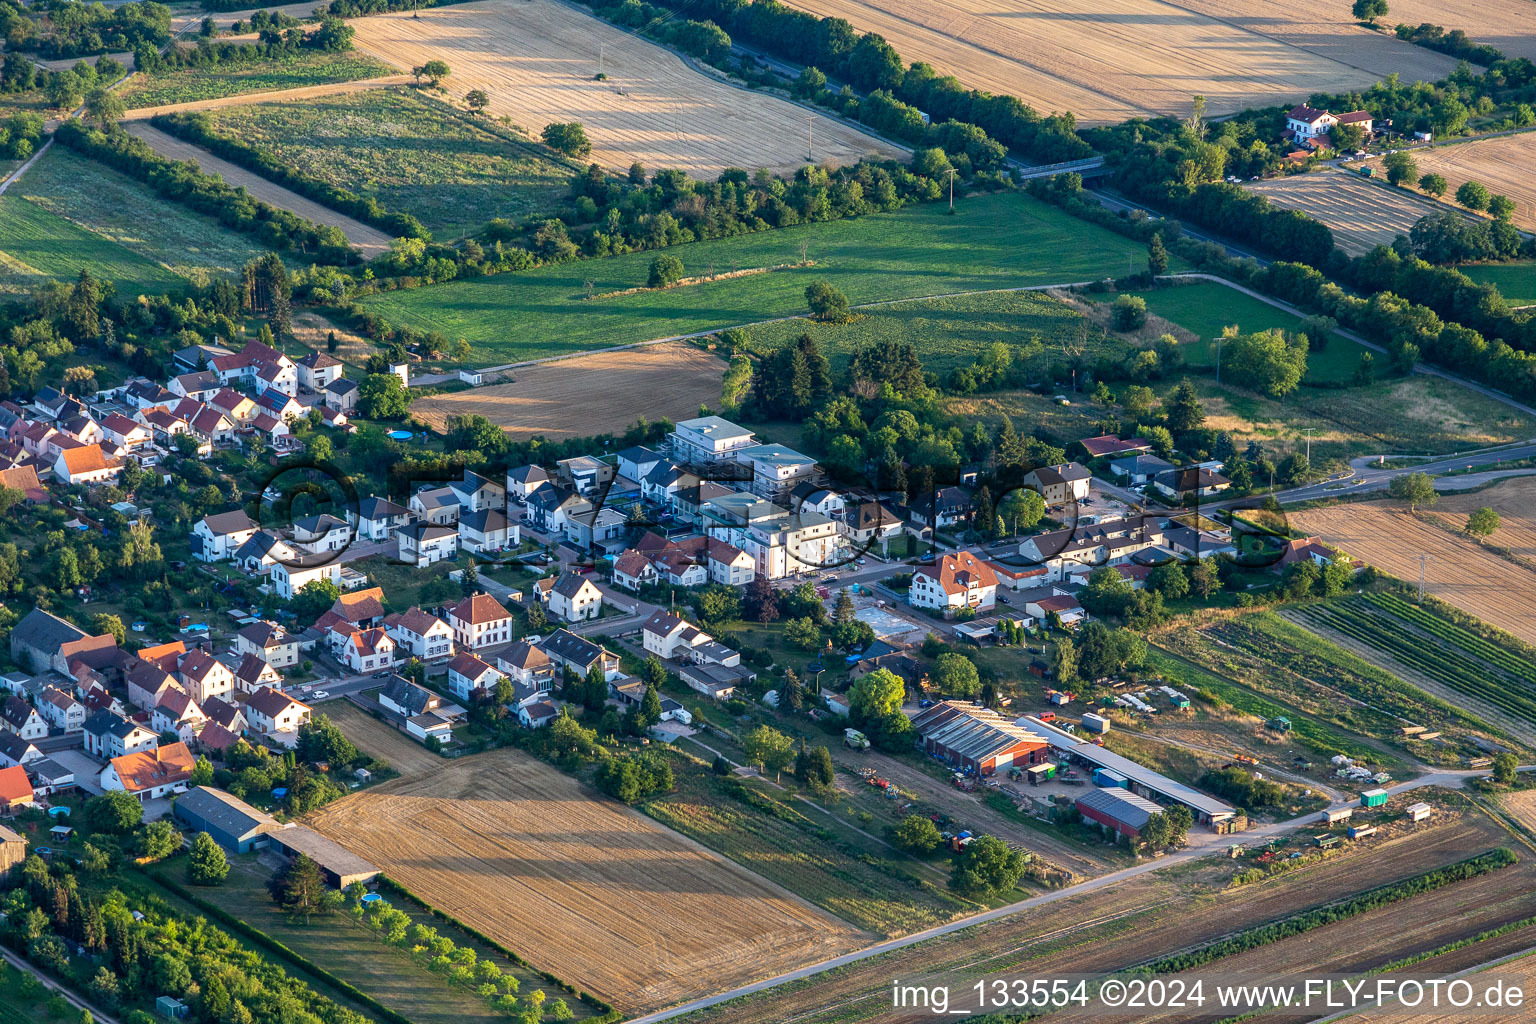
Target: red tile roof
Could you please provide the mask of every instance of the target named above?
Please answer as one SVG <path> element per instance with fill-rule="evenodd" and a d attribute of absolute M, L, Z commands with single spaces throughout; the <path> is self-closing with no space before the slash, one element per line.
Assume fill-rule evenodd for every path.
<path fill-rule="evenodd" d="M 180 741 L 152 751 L 141 751 L 112 759 L 111 763 L 126 790 L 131 793 L 187 781 L 191 775 L 195 762 L 186 745 Z"/>

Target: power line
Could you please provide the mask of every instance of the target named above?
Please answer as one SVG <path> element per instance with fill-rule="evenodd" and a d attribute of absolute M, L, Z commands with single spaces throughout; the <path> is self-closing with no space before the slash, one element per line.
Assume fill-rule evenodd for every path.
<path fill-rule="evenodd" d="M 1418 597 L 1422 600 L 1425 592 L 1426 574 L 1426 569 L 1428 562 L 1433 560 L 1433 555 L 1426 553 L 1422 553 L 1418 556 L 1420 561 L 1420 573 L 1418 591 Z"/>

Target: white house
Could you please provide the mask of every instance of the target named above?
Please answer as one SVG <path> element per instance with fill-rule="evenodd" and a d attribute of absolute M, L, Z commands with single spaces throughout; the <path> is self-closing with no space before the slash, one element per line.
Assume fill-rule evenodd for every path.
<path fill-rule="evenodd" d="M 314 392 L 320 392 L 343 375 L 343 365 L 341 361 L 326 353 L 315 351 L 296 361 L 297 381 L 300 386 Z"/>
<path fill-rule="evenodd" d="M 247 625 L 236 633 L 236 653 L 254 655 L 275 668 L 285 668 L 298 664 L 300 659 L 301 641 L 297 636 L 290 634 L 281 626 L 269 621 L 259 621 Z"/>
<path fill-rule="evenodd" d="M 998 579 L 989 564 L 968 551 L 942 554 L 935 564 L 919 566 L 914 572 L 909 592 L 909 602 L 915 607 L 937 610 L 947 614 L 966 608 L 976 611 L 990 610 L 995 604 Z"/>
<path fill-rule="evenodd" d="M 372 541 L 381 541 L 391 539 L 397 529 L 408 524 L 412 517 L 409 509 L 382 497 L 370 496 L 359 501 L 357 510 L 348 509 L 345 516 L 360 538 Z"/>
<path fill-rule="evenodd" d="M 355 673 L 369 673 L 393 666 L 396 662 L 396 643 L 382 627 L 353 630 L 344 634 L 335 648 L 339 659 Z"/>
<path fill-rule="evenodd" d="M 461 652 L 452 658 L 448 664 L 448 687 L 459 699 L 471 700 L 476 692 L 493 689 L 503 676 L 502 672 L 469 652 Z"/>
<path fill-rule="evenodd" d="M 77 732 L 81 730 L 87 716 L 86 707 L 68 693 L 50 685 L 39 692 L 37 700 L 37 708 L 40 713 L 54 729 L 63 732 Z"/>
<path fill-rule="evenodd" d="M 391 614 L 384 619 L 384 627 L 397 644 L 397 650 L 403 649 L 418 660 L 428 662 L 451 656 L 453 652 L 453 628 L 443 619 L 416 606 L 402 613 Z"/>
<path fill-rule="evenodd" d="M 341 573 L 341 565 L 337 561 L 322 565 L 295 567 L 282 562 L 277 562 L 271 566 L 270 576 L 274 592 L 278 597 L 289 601 L 297 592 L 310 583 L 319 580 L 326 580 L 340 587 Z"/>
<path fill-rule="evenodd" d="M 13 695 L 5 699 L 0 705 L 0 729 L 27 741 L 45 738 L 49 732 L 47 723 L 34 707 L 23 697 Z"/>
<path fill-rule="evenodd" d="M 478 593 L 463 600 L 448 610 L 448 622 L 453 629 L 455 642 L 460 648 L 474 650 L 510 643 L 512 639 L 512 615 L 493 597 L 484 593 Z"/>
<path fill-rule="evenodd" d="M 1079 502 L 1088 497 L 1091 489 L 1091 472 L 1076 461 L 1063 464 L 1037 468 L 1024 476 L 1023 483 L 1025 487 L 1037 490 L 1047 505 L 1061 505 L 1070 501 Z"/>
<path fill-rule="evenodd" d="M 756 444 L 752 431 L 717 416 L 704 416 L 679 422 L 668 436 L 672 457 L 682 462 L 697 463 L 711 463 L 735 458 L 736 451 Z"/>
<path fill-rule="evenodd" d="M 154 750 L 145 750 L 116 757 L 102 770 L 99 781 L 102 791 L 126 791 L 140 800 L 156 799 L 185 791 L 196 763 L 184 742 L 176 742 Z"/>
<path fill-rule="evenodd" d="M 525 641 L 519 641 L 499 654 L 496 663 L 498 670 L 516 683 L 538 691 L 548 691 L 553 684 L 554 665 L 549 655 L 542 649 Z"/>
<path fill-rule="evenodd" d="M 535 490 L 549 482 L 549 474 L 537 465 L 528 465 L 509 470 L 506 477 L 506 496 L 520 504 L 526 502 L 528 498 Z"/>
<path fill-rule="evenodd" d="M 85 752 L 97 758 L 108 759 L 130 753 L 153 749 L 158 746 L 158 734 L 122 716 L 102 709 L 89 716 L 83 726 Z"/>
<path fill-rule="evenodd" d="M 421 520 L 396 529 L 397 555 L 400 561 L 421 567 L 450 558 L 458 552 L 459 534 L 454 525 L 443 525 Z"/>
<path fill-rule="evenodd" d="M 498 509 L 491 508 L 465 513 L 458 522 L 459 547 L 472 552 L 497 552 L 518 546 L 520 542 L 520 528 Z"/>
<path fill-rule="evenodd" d="M 1213 496 L 1231 487 L 1231 480 L 1210 469 L 1201 467 L 1187 467 L 1163 472 L 1153 478 L 1153 488 L 1165 497 L 1178 500 L 1184 495 L 1193 493 L 1203 497 Z"/>
<path fill-rule="evenodd" d="M 298 728 L 310 720 L 311 710 L 308 706 L 271 687 L 264 687 L 250 695 L 245 705 L 245 711 L 251 729 L 263 736 L 277 739 L 284 742 L 296 741 Z"/>
<path fill-rule="evenodd" d="M 448 487 L 455 495 L 462 514 L 504 508 L 506 501 L 506 489 L 502 484 L 466 469 L 460 480 L 449 482 Z"/>
<path fill-rule="evenodd" d="M 601 614 L 603 603 L 602 591 L 584 574 L 568 573 L 561 576 L 549 590 L 548 605 L 550 613 L 567 622 L 598 618 Z"/>
<path fill-rule="evenodd" d="M 174 733 L 182 743 L 190 743 L 195 739 L 208 719 L 196 700 L 184 691 L 169 691 L 151 713 L 150 724 L 157 734 Z"/>
<path fill-rule="evenodd" d="M 319 555 L 344 550 L 351 540 L 351 528 L 346 520 L 326 513 L 296 519 L 292 525 L 292 542 L 294 546 L 308 553 Z"/>
<path fill-rule="evenodd" d="M 257 532 L 258 527 L 242 508 L 231 511 L 205 516 L 193 527 L 191 544 L 194 557 L 206 562 L 219 561 L 233 556 L 234 552 Z"/>
<path fill-rule="evenodd" d="M 408 504 L 411 511 L 422 520 L 437 525 L 455 525 L 462 511 L 461 498 L 453 488 L 446 486 L 432 488 L 425 488 L 411 495 Z"/>
<path fill-rule="evenodd" d="M 121 472 L 123 464 L 121 459 L 107 454 L 100 444 L 91 444 L 80 447 L 61 450 L 52 465 L 54 477 L 67 485 L 105 483 L 115 481 Z"/>
<path fill-rule="evenodd" d="M 769 443 L 748 446 L 736 449 L 731 453 L 737 462 L 751 469 L 749 489 L 752 493 L 776 501 L 787 495 L 802 481 L 814 475 L 816 471 L 816 460 L 780 444 Z"/>
<path fill-rule="evenodd" d="M 613 563 L 612 579 L 615 585 L 636 592 L 643 586 L 654 584 L 658 577 L 657 569 L 646 555 L 636 550 L 626 550 Z"/>
<path fill-rule="evenodd" d="M 663 461 L 663 456 L 659 453 L 643 446 L 633 446 L 618 453 L 616 457 L 619 475 L 637 484 L 645 478 L 656 465 Z"/>
<path fill-rule="evenodd" d="M 646 651 L 665 659 L 673 659 L 698 664 L 715 664 L 731 667 L 741 664 L 739 653 L 714 640 L 710 635 L 670 612 L 658 608 L 642 626 L 643 647 Z"/>

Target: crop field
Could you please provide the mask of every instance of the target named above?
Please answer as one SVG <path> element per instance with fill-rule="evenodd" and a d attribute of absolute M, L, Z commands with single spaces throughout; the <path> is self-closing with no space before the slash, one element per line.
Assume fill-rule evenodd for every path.
<path fill-rule="evenodd" d="M 740 269 L 780 268 L 758 274 L 657 290 L 643 289 L 654 252 L 641 252 L 363 297 L 358 304 L 394 323 L 470 340 L 477 360 L 502 362 L 573 353 L 593 348 L 707 331 L 806 313 L 805 287 L 818 279 L 830 281 L 855 304 L 964 292 L 1092 280 L 1124 267 L 1128 255 L 1144 256 L 1144 247 L 1024 195 L 1012 193 L 971 197 L 957 203 L 954 217 L 938 202 L 851 220 L 819 223 L 670 247 L 691 275 Z M 802 245 L 810 266 L 785 266 L 801 262 Z"/>
<path fill-rule="evenodd" d="M 1235 325 L 1245 334 L 1276 328 L 1293 331 L 1303 322 L 1300 318 L 1234 288 L 1208 281 L 1136 293 L 1146 300 L 1149 312 L 1184 329 L 1189 336 L 1181 339 L 1180 351 L 1190 366 L 1213 367 L 1216 361 L 1216 340 L 1226 326 Z M 1309 353 L 1307 379 L 1325 381 L 1350 379 L 1365 348 L 1335 334 L 1323 351 Z"/>
<path fill-rule="evenodd" d="M 1511 307 L 1536 305 L 1536 262 L 1526 261 L 1517 261 L 1508 263 L 1467 265 L 1459 269 L 1476 282 L 1491 284 L 1497 287 Z"/>
<path fill-rule="evenodd" d="M 269 152 L 300 173 L 378 200 L 387 208 L 415 215 L 428 229 L 441 236 L 476 230 L 495 216 L 515 220 L 551 208 L 566 193 L 577 168 L 494 121 L 469 115 L 415 89 L 397 87 L 333 95 L 292 102 L 276 99 L 252 106 L 220 108 L 210 115 L 213 130 Z"/>
<path fill-rule="evenodd" d="M 920 60 L 974 88 L 1017 97 L 1044 113 L 1071 110 L 1082 124 L 1114 123 L 1136 116 L 1188 114 L 1191 96 L 1206 95 L 1211 113 L 1228 113 L 1247 107 L 1289 103 L 1314 92 L 1364 88 L 1394 70 L 1406 80 L 1441 78 L 1456 67 L 1453 60 L 1350 24 L 1322 0 L 1306 0 L 1279 10 L 1263 0 L 1156 2 L 1152 0 L 1115 0 L 1109 4 L 1075 0 L 1012 0 L 988 5 L 977 0 L 944 0 L 916 5 L 897 0 L 795 0 L 789 5 L 823 16 L 844 18 L 861 31 L 876 32 L 890 42 L 908 63 Z M 1332 23 L 1319 33 L 1316 20 Z"/>
<path fill-rule="evenodd" d="M 1421 553 L 1432 556 L 1424 569 L 1426 592 L 1529 643 L 1536 643 L 1536 573 L 1506 560 L 1470 540 L 1449 533 L 1423 521 L 1395 503 L 1366 502 L 1300 511 L 1290 515 L 1291 525 L 1402 579 L 1418 580 Z"/>
<path fill-rule="evenodd" d="M 275 91 L 370 79 L 395 74 L 398 69 L 374 57 L 360 53 L 335 53 L 304 50 L 259 62 L 176 69 L 154 74 L 138 73 L 118 90 L 128 108 L 141 108 L 214 99 L 251 93 Z"/>
<path fill-rule="evenodd" d="M 1504 549 L 1517 558 L 1536 568 L 1536 477 L 1516 477 L 1504 481 L 1491 488 L 1464 494 L 1444 495 L 1426 512 L 1455 529 L 1465 528 L 1467 514 L 1484 507 L 1492 507 L 1500 516 L 1500 527 L 1487 538 L 1490 544 Z"/>
<path fill-rule="evenodd" d="M 131 291 L 162 291 L 189 281 L 202 285 L 215 276 L 237 274 L 243 264 L 264 250 L 253 239 L 226 229 L 214 220 L 163 199 L 138 182 L 61 147 L 51 148 L 8 192 L 5 200 L 22 199 L 76 225 L 99 240 L 99 266 L 120 265 L 118 273 L 103 273 Z M 159 268 L 159 273 L 106 255 L 118 247 Z M 66 266 L 76 244 L 61 238 L 51 266 Z M 10 240 L 25 237 L 0 231 L 0 245 L 15 254 Z M 80 264 L 76 263 L 61 276 L 75 277 Z M 78 242 L 84 252 L 92 247 L 82 238 Z M 17 257 L 32 266 L 43 266 L 32 259 Z"/>
<path fill-rule="evenodd" d="M 1399 832 L 1371 845 L 1353 845 L 1319 862 L 1237 889 L 1225 887 L 1234 869 L 1229 862 L 1212 860 L 1141 875 L 1132 881 L 1081 894 L 756 995 L 744 997 L 685 1017 L 689 1024 L 771 1024 L 791 1020 L 812 1024 L 890 1019 L 891 978 L 947 977 L 955 990 L 969 987 L 970 980 L 955 984 L 955 978 L 1018 973 L 1034 977 L 1107 971 L 1145 962 L 1340 899 L 1363 890 L 1408 878 L 1509 842 L 1509 835 L 1482 817 L 1457 817 L 1428 828 Z M 1396 959 L 1400 950 L 1431 948 L 1486 929 L 1489 922 L 1533 915 L 1530 869 L 1536 859 L 1528 857 L 1514 867 L 1435 890 L 1347 920 L 1381 921 L 1370 933 L 1323 943 L 1316 937 L 1340 926 L 1330 925 L 1243 953 L 1250 963 L 1284 965 L 1287 973 L 1328 971 L 1334 958 L 1352 963 L 1350 951 L 1360 947 L 1373 965 Z M 1457 926 L 1455 908 L 1464 891 L 1477 924 Z M 1393 909 L 1412 918 L 1400 942 L 1391 942 Z M 1210 964 L 1217 971 L 1235 957 Z M 1224 1015 L 1217 1012 L 1198 1019 L 1214 1020 Z"/>
<path fill-rule="evenodd" d="M 700 404 L 716 405 L 720 398 L 725 362 L 699 348 L 681 343 L 663 344 L 611 352 L 600 352 L 517 369 L 513 382 L 488 385 L 419 399 L 411 405 L 412 414 L 440 431 L 450 416 L 482 415 L 504 428 L 516 440 L 540 435 L 551 440 L 622 432 L 639 419 L 684 419 L 697 414 Z"/>
<path fill-rule="evenodd" d="M 391 240 L 385 233 L 304 197 L 263 177 L 217 157 L 202 148 L 182 141 L 151 126 L 146 122 L 128 122 L 125 130 L 145 141 L 159 154 L 173 160 L 193 160 L 203 172 L 220 176 L 230 185 L 242 187 L 252 196 L 318 224 L 339 227 L 351 243 L 371 257 L 387 248 Z"/>
<path fill-rule="evenodd" d="M 1462 184 L 1469 180 L 1479 181 L 1494 194 L 1502 194 L 1514 201 L 1516 207 L 1512 219 L 1517 226 L 1529 230 L 1536 230 L 1536 182 L 1530 170 L 1536 164 L 1536 132 L 1526 131 L 1517 134 L 1418 149 L 1414 154 L 1421 174 L 1434 172 L 1446 177 L 1451 195 Z"/>
<path fill-rule="evenodd" d="M 1336 637 L 1378 662 L 1403 666 L 1409 672 L 1432 681 L 1425 685 L 1450 700 L 1465 701 L 1469 711 L 1528 740 L 1536 723 L 1536 669 L 1522 653 L 1463 628 L 1430 611 L 1390 594 L 1373 594 L 1322 605 L 1314 605 L 1289 613 L 1289 617 Z"/>
<path fill-rule="evenodd" d="M 366 749 L 391 761 L 403 776 L 325 806 L 305 821 L 375 863 L 422 899 L 528 957 L 538 965 L 633 1012 L 727 988 L 845 951 L 860 943 L 860 933 L 746 870 L 611 800 L 584 789 L 576 780 L 526 754 L 508 748 L 445 762 L 421 751 L 433 765 L 414 764 L 401 749 L 417 745 L 397 733 L 382 745 L 376 730 L 358 737 Z M 340 720 L 350 732 L 357 716 L 347 713 Z"/>
<path fill-rule="evenodd" d="M 1504 978 L 1529 993 L 1536 989 L 1536 954 L 1528 954 L 1503 962 L 1504 958 L 1523 951 L 1530 943 L 1531 935 L 1517 932 L 1515 939 L 1524 941 L 1525 945 L 1512 949 L 1503 949 L 1504 943 L 1479 943 L 1468 951 L 1477 957 L 1472 965 L 1495 964 L 1486 971 L 1486 981 L 1490 982 L 1496 977 Z M 1466 1020 L 1465 1011 L 1450 1009 L 1431 1011 L 1424 1007 L 1414 1010 L 1405 1010 L 1397 1005 L 1338 1019 L 1338 1024 L 1458 1024 Z M 1485 985 L 1483 971 L 1465 975 L 1476 991 Z M 1428 970 L 1438 973 L 1438 965 L 1431 965 Z M 1426 966 L 1421 964 L 1416 967 L 1422 971 Z"/>
<path fill-rule="evenodd" d="M 593 144 L 592 160 L 611 170 L 624 170 L 637 161 L 650 170 L 673 168 L 711 179 L 728 167 L 790 171 L 806 162 L 809 127 L 811 162 L 836 165 L 852 163 L 869 154 L 900 158 L 906 151 L 783 100 L 738 88 L 694 70 L 669 51 L 555 0 L 529 0 L 515 5 L 489 2 L 468 3 L 422 11 L 419 18 L 405 12 L 353 20 L 358 48 L 406 68 L 442 59 L 454 70 L 446 84 L 457 96 L 476 88 L 489 93 L 491 116 L 505 115 L 537 135 L 550 122 L 580 121 Z"/>
<path fill-rule="evenodd" d="M 1351 173 L 1337 169 L 1282 177 L 1247 185 L 1248 189 L 1262 194 L 1277 206 L 1301 211 L 1324 223 L 1332 230 L 1336 244 L 1351 256 L 1362 255 L 1381 243 L 1390 245 L 1397 234 L 1407 235 L 1415 222 L 1438 209 L 1435 205 L 1408 192 L 1370 183 Z"/>
<path fill-rule="evenodd" d="M 1390 6 L 1390 17 L 1383 20 L 1392 24 L 1404 23 L 1415 26 L 1426 22 L 1444 26 L 1446 30 L 1461 29 L 1474 41 L 1494 46 L 1510 58 L 1524 57 L 1536 61 L 1536 36 L 1522 28 L 1522 20 L 1530 15 L 1522 0 L 1457 0 L 1453 6 L 1433 0 L 1399 0 Z M 1347 9 L 1342 16 L 1349 17 Z"/>
<path fill-rule="evenodd" d="M 1536 790 L 1527 789 L 1507 794 L 1499 802 L 1500 808 L 1527 829 L 1536 835 Z"/>

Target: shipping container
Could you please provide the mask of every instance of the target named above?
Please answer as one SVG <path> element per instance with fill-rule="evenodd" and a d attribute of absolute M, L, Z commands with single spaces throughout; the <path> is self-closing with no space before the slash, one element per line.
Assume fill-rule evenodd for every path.
<path fill-rule="evenodd" d="M 1388 792 L 1384 789 L 1374 789 L 1365 791 L 1361 795 L 1360 806 L 1365 807 L 1377 807 L 1385 805 L 1388 800 Z"/>
<path fill-rule="evenodd" d="M 1089 732 L 1102 733 L 1109 731 L 1111 727 L 1111 721 L 1106 717 L 1090 712 L 1082 715 L 1082 724 Z"/>
<path fill-rule="evenodd" d="M 1427 819 L 1431 812 L 1431 807 L 1426 803 L 1419 802 L 1409 806 L 1407 809 L 1407 814 L 1410 820 L 1415 822 Z"/>
<path fill-rule="evenodd" d="M 1125 776 L 1111 770 L 1102 768 L 1094 768 L 1092 775 L 1094 784 L 1104 788 L 1114 788 L 1129 789 L 1129 780 Z"/>

